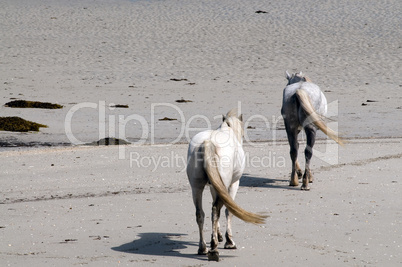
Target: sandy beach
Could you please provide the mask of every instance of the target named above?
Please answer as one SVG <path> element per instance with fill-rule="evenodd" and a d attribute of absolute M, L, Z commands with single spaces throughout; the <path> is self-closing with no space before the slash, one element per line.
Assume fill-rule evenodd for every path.
<path fill-rule="evenodd" d="M 37 132 L 20 133 L 0 131 L 1 184 L 0 195 L 0 261 L 2 266 L 58 266 L 63 265 L 116 266 L 198 266 L 211 265 L 232 266 L 400 266 L 402 262 L 401 164 L 402 150 L 402 104 L 401 1 L 395 1 L 252 1 L 124 1 L 7 0 L 0 3 L 1 44 L 0 77 L 0 117 L 16 116 L 49 126 Z M 238 250 L 224 250 L 220 243 L 221 262 L 208 262 L 206 257 L 197 255 L 198 236 L 190 188 L 184 171 L 188 140 L 200 130 L 219 127 L 222 114 L 237 106 L 245 118 L 245 150 L 249 159 L 236 201 L 247 210 L 269 213 L 266 224 L 257 227 L 235 219 L 233 228 Z M 328 100 L 328 121 L 348 142 L 345 147 L 337 147 L 320 132 L 311 168 L 316 178 L 309 192 L 288 186 L 291 165 L 283 122 L 280 111 L 286 72 L 302 71 L 321 87 Z M 42 101 L 60 104 L 64 108 L 56 110 L 12 108 L 3 105 L 12 100 Z M 84 145 L 105 137 L 116 137 L 134 143 L 126 146 L 102 147 Z M 206 236 L 211 232 L 209 192 L 205 192 Z"/>
<path fill-rule="evenodd" d="M 234 239 L 238 246 L 238 250 L 223 250 L 223 244 L 219 245 L 221 262 L 208 262 L 206 256 L 198 256 L 198 233 L 191 193 L 180 157 L 185 157 L 187 145 L 124 147 L 125 159 L 119 159 L 119 147 L 56 148 L 5 152 L 1 155 L 4 168 L 2 178 L 0 232 L 1 236 L 0 255 L 3 266 L 44 266 L 68 265 L 111 266 L 139 265 L 144 266 L 248 266 L 277 265 L 294 266 L 400 266 L 402 257 L 402 220 L 400 191 L 402 184 L 398 175 L 402 170 L 399 163 L 402 157 L 401 138 L 351 141 L 347 148 L 339 150 L 339 161 L 336 165 L 317 160 L 313 161 L 315 180 L 310 191 L 304 192 L 297 188 L 288 186 L 290 164 L 287 153 L 288 145 L 284 143 L 261 143 L 257 146 L 245 146 L 245 151 L 250 155 L 236 200 L 242 207 L 255 212 L 265 212 L 270 216 L 263 226 L 247 224 L 235 218 L 233 223 Z M 204 200 L 204 208 L 207 216 L 205 226 L 206 238 L 211 231 L 210 214 L 211 199 L 207 188 Z M 166 159 L 180 159 L 168 161 L 173 165 L 158 166 L 150 162 L 159 158 Z M 318 142 L 317 149 L 322 150 L 326 143 Z M 284 166 L 275 163 L 283 160 L 287 161 Z M 260 162 L 251 159 L 256 157 L 265 159 Z"/>

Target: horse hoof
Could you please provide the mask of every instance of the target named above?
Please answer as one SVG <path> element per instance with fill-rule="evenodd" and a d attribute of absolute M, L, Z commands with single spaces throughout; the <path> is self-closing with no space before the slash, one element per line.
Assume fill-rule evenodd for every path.
<path fill-rule="evenodd" d="M 307 186 L 303 186 L 302 185 L 301 190 L 305 191 L 309 191 L 310 189 L 311 188 Z"/>
<path fill-rule="evenodd" d="M 221 233 L 218 233 L 218 242 L 222 242 L 223 241 L 223 237 Z"/>
<path fill-rule="evenodd" d="M 301 170 L 300 170 L 298 171 L 297 172 L 298 178 L 299 180 L 302 179 L 303 174 Z"/>
<path fill-rule="evenodd" d="M 198 251 L 198 255 L 207 255 L 208 251 L 208 249 L 199 249 Z"/>
<path fill-rule="evenodd" d="M 292 182 L 292 180 L 289 184 L 289 186 L 297 186 L 300 184 L 297 182 Z"/>
<path fill-rule="evenodd" d="M 219 252 L 217 250 L 214 250 L 210 251 L 207 253 L 208 257 L 208 261 L 217 261 L 218 263 L 219 259 Z"/>
<path fill-rule="evenodd" d="M 225 249 L 237 249 L 236 245 L 235 244 L 226 242 L 224 246 Z"/>

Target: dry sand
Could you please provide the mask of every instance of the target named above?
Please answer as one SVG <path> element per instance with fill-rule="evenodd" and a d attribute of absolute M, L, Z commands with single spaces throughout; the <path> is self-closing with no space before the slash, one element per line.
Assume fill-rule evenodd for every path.
<path fill-rule="evenodd" d="M 8 0 L 0 3 L 1 47 L 0 116 L 17 116 L 50 126 L 37 133 L 0 132 L 1 184 L 0 195 L 0 266 L 88 265 L 95 266 L 125 265 L 192 266 L 208 265 L 241 266 L 400 266 L 402 262 L 401 164 L 402 151 L 401 50 L 401 1 L 191 1 L 117 1 Z M 221 114 L 236 106 L 240 107 L 246 121 L 246 150 L 250 158 L 237 199 L 240 205 L 252 211 L 267 211 L 270 216 L 265 225 L 258 227 L 236 220 L 233 226 L 238 249 L 234 251 L 221 250 L 221 263 L 209 263 L 206 258 L 196 255 L 198 238 L 190 189 L 183 169 L 188 139 L 201 128 L 219 126 Z M 290 168 L 286 138 L 280 111 L 285 70 L 302 71 L 320 86 L 327 96 L 331 126 L 337 128 L 350 142 L 344 149 L 325 143 L 322 133 L 313 162 L 313 169 L 316 179 L 309 193 L 287 186 Z M 72 136 L 84 144 L 106 136 L 122 137 L 145 145 L 118 147 L 56 147 L 61 144 L 72 144 Z M 53 102 L 65 106 L 60 110 L 22 109 L 7 108 L 2 105 L 13 99 Z M 19 148 L 14 145 L 55 145 L 51 148 Z M 114 104 L 128 105 L 130 108 L 109 108 Z M 209 214 L 209 193 L 204 210 Z M 211 231 L 208 217 L 205 232 Z M 178 103 L 182 98 L 193 102 Z M 127 120 L 125 129 L 118 127 Z M 160 121 L 164 117 L 177 120 Z M 161 160 L 157 166 L 151 160 Z M 71 126 L 71 135 L 65 132 Z"/>

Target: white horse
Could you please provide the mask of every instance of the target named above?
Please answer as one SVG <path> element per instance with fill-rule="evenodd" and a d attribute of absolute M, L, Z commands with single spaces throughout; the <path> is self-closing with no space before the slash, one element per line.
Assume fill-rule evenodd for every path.
<path fill-rule="evenodd" d="M 298 186 L 298 180 L 303 175 L 297 159 L 299 144 L 296 138 L 303 127 L 306 134 L 307 144 L 305 150 L 305 171 L 303 178 L 302 190 L 309 190 L 308 184 L 313 182 L 313 177 L 309 166 L 312 156 L 316 133 L 317 128 L 324 132 L 328 136 L 339 144 L 343 144 L 342 140 L 337 133 L 327 126 L 323 119 L 327 111 L 327 101 L 323 93 L 317 85 L 312 83 L 310 79 L 302 75 L 302 72 L 291 75 L 286 71 L 286 76 L 288 83 L 283 92 L 283 100 L 281 112 L 284 119 L 287 135 L 290 147 L 290 155 L 292 162 L 292 170 L 290 186 Z"/>
<path fill-rule="evenodd" d="M 236 249 L 236 245 L 232 238 L 231 224 L 232 214 L 241 219 L 247 222 L 258 224 L 264 223 L 267 216 L 252 213 L 245 210 L 238 206 L 234 201 L 239 185 L 239 181 L 245 167 L 245 155 L 242 146 L 243 129 L 242 120 L 242 116 L 237 117 L 237 112 L 234 108 L 223 117 L 223 122 L 217 130 L 209 130 L 201 132 L 194 136 L 189 144 L 188 153 L 187 175 L 191 186 L 193 199 L 196 210 L 196 219 L 199 229 L 199 234 L 200 238 L 199 245 L 198 254 L 203 255 L 208 254 L 208 259 L 211 260 L 219 261 L 219 253 L 217 249 L 218 242 L 224 241 L 219 228 L 219 224 L 220 210 L 224 204 L 226 207 L 226 217 L 227 221 L 226 242 L 223 248 L 230 249 Z M 210 190 L 213 198 L 211 250 L 207 249 L 203 234 L 203 227 L 205 215 L 202 206 L 202 197 L 204 188 L 207 184 L 211 185 Z"/>

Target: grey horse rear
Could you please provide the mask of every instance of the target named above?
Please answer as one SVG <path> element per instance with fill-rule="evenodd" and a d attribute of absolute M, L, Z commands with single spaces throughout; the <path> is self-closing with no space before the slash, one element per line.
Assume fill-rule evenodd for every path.
<path fill-rule="evenodd" d="M 290 155 L 292 162 L 292 170 L 290 182 L 290 186 L 299 186 L 298 179 L 303 178 L 302 190 L 309 190 L 309 183 L 313 183 L 313 177 L 310 168 L 310 163 L 313 153 L 313 147 L 315 142 L 317 129 L 321 130 L 327 135 L 341 145 L 342 141 L 336 132 L 327 127 L 323 119 L 327 111 L 327 100 L 319 87 L 301 73 L 290 74 L 286 71 L 286 76 L 288 83 L 283 92 L 283 100 L 281 112 L 284 119 L 285 126 L 290 147 Z M 297 160 L 299 145 L 298 140 L 298 135 L 303 128 L 305 132 L 307 144 L 304 151 L 305 155 L 305 171 L 304 175 Z"/>
<path fill-rule="evenodd" d="M 236 249 L 236 245 L 232 237 L 232 231 L 231 226 L 232 214 L 246 222 L 257 224 L 262 224 L 267 216 L 253 213 L 245 210 L 236 204 L 234 200 L 239 186 L 239 182 L 245 167 L 245 155 L 242 147 L 243 129 L 242 116 L 237 116 L 237 110 L 230 110 L 224 118 L 222 124 L 218 129 L 213 131 L 209 130 L 201 132 L 194 136 L 189 144 L 188 155 L 187 174 L 192 190 L 193 201 L 196 209 L 196 219 L 199 230 L 199 245 L 198 254 L 207 254 L 209 260 L 219 261 L 218 243 L 224 240 L 219 227 L 220 210 L 224 206 L 226 207 L 225 216 L 226 214 L 227 225 L 225 249 Z M 207 184 L 211 185 L 210 189 L 213 199 L 211 219 L 212 223 L 211 248 L 208 250 L 204 239 L 203 228 L 205 216 L 202 205 L 202 197 L 204 188 Z"/>

